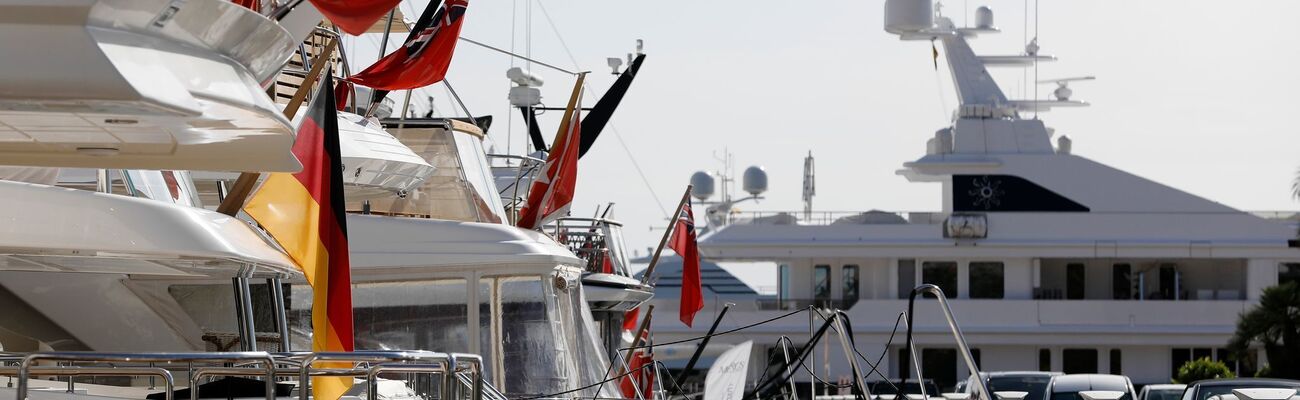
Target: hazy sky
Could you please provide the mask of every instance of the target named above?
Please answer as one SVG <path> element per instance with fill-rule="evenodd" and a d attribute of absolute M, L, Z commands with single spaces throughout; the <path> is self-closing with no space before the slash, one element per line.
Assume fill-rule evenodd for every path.
<path fill-rule="evenodd" d="M 615 215 L 628 226 L 629 248 L 641 251 L 657 242 L 665 208 L 671 210 L 693 171 L 722 167 L 713 157 L 725 148 L 735 155 L 737 171 L 754 164 L 767 168 L 771 189 L 763 202 L 742 204 L 741 210 L 800 210 L 802 158 L 810 150 L 818 163 L 816 210 L 857 211 L 872 209 L 911 211 L 937 210 L 942 205 L 937 184 L 912 184 L 894 173 L 904 162 L 923 156 L 926 139 L 949 122 L 955 96 L 945 64 L 933 70 L 928 42 L 903 42 L 882 30 L 883 1 L 703 1 L 686 4 L 644 1 L 572 0 L 532 2 L 531 36 L 527 24 L 528 0 L 478 0 L 471 3 L 462 36 L 502 47 L 515 49 L 534 58 L 569 69 L 577 68 L 544 15 L 543 6 L 581 69 L 590 70 L 590 88 L 601 94 L 613 80 L 604 58 L 630 53 L 636 39 L 645 39 L 646 63 L 613 122 L 660 199 L 657 203 L 609 128 L 581 163 L 575 215 L 590 216 L 598 203 L 615 202 Z M 1074 138 L 1074 153 L 1243 210 L 1299 209 L 1288 193 L 1299 163 L 1300 140 L 1293 115 L 1300 110 L 1298 60 L 1300 2 L 1126 1 L 1046 1 L 1038 14 L 1040 50 L 1061 60 L 1039 65 L 1039 78 L 1096 75 L 1099 80 L 1074 84 L 1075 98 L 1093 103 L 1091 108 L 1061 110 L 1041 115 L 1048 125 Z M 474 114 L 496 116 L 490 135 L 500 153 L 511 136 L 516 154 L 526 143 L 518 113 L 507 106 L 509 57 L 461 42 L 448 77 Z M 1029 37 L 1034 35 L 1032 0 L 948 2 L 942 10 L 960 26 L 979 4 L 991 6 L 1002 33 L 978 38 L 971 43 L 980 54 L 1013 54 L 1024 49 L 1026 4 L 1029 10 Z M 569 75 L 534 66 L 533 70 L 547 80 L 542 92 L 548 105 L 563 106 L 573 81 Z M 1023 97 L 1022 70 L 993 70 L 1010 98 Z M 378 35 L 344 43 L 361 64 L 374 60 Z M 441 84 L 429 89 L 441 114 L 457 113 Z M 559 112 L 543 117 L 544 133 L 551 140 Z M 426 1 L 407 1 L 403 8 L 413 20 Z M 1047 98 L 1054 86 L 1038 86 L 1040 97 Z M 513 135 L 508 134 L 507 114 L 513 119 Z"/>

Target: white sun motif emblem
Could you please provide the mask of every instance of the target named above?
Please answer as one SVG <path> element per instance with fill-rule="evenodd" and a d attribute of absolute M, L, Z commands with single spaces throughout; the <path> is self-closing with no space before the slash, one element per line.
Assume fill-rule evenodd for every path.
<path fill-rule="evenodd" d="M 1005 192 L 999 188 L 1000 184 L 1000 180 L 990 180 L 988 176 L 984 176 L 971 180 L 974 188 L 968 191 L 968 195 L 972 196 L 974 200 L 973 203 L 975 206 L 982 207 L 987 210 L 1000 205 L 1001 199 Z"/>

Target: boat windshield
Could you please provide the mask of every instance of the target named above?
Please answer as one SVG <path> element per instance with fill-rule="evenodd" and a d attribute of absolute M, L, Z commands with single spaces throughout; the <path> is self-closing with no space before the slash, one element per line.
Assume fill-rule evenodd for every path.
<path fill-rule="evenodd" d="M 996 376 L 988 379 L 989 390 L 996 392 L 1007 391 L 1024 392 L 1028 393 L 1024 400 L 1043 400 L 1044 394 L 1051 377 L 1045 375 L 1041 376 Z"/>
<path fill-rule="evenodd" d="M 472 287 L 467 279 L 458 278 L 396 282 L 369 282 L 353 284 L 353 299 L 356 349 L 417 349 L 447 352 L 477 353 L 485 357 L 487 379 L 506 396 L 513 397 L 563 392 L 603 380 L 608 362 L 600 349 L 592 320 L 583 295 L 577 270 L 571 273 L 561 272 L 554 275 L 532 275 L 480 277 Z M 300 332 L 309 332 L 310 294 L 305 286 L 296 288 L 292 302 Z M 601 397 L 613 396 L 613 385 L 607 385 Z M 478 310 L 471 315 L 468 305 L 475 297 Z M 578 392 L 581 396 L 594 396 L 595 388 Z M 477 350 L 471 346 L 470 339 L 477 335 Z M 469 288 L 475 288 L 472 299 Z"/>

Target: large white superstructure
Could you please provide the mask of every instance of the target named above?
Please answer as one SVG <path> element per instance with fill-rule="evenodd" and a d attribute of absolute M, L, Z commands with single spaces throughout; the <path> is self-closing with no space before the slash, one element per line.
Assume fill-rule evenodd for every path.
<path fill-rule="evenodd" d="M 983 370 L 1039 370 L 1125 374 L 1138 384 L 1168 382 L 1176 366 L 1192 358 L 1233 359 L 1225 349 L 1238 315 L 1256 303 L 1262 289 L 1300 275 L 1300 251 L 1287 243 L 1297 235 L 1293 217 L 1247 213 L 1070 153 L 1070 139 L 1053 136 L 1053 129 L 1021 112 L 1087 104 L 1070 99 L 1068 89 L 1047 101 L 1008 100 L 986 69 L 986 65 L 1030 64 L 1047 59 L 1032 45 L 1020 56 L 978 57 L 966 42 L 977 34 L 995 32 L 988 9 L 980 9 L 975 28 L 958 28 L 932 9 L 929 1 L 891 0 L 886 2 L 886 30 L 908 40 L 935 40 L 943 46 L 961 103 L 951 122 L 928 139 L 926 153 L 897 172 L 911 182 L 941 184 L 943 210 L 920 213 L 833 213 L 801 212 L 731 215 L 726 226 L 714 226 L 700 242 L 702 256 L 713 261 L 767 261 L 779 263 L 778 298 L 727 299 L 736 303 L 721 329 L 768 319 L 810 305 L 843 308 L 852 319 L 858 346 L 872 362 L 887 348 L 880 370 L 890 377 L 915 376 L 899 337 L 887 344 L 896 316 L 906 308 L 909 290 L 922 283 L 936 284 L 944 290 Z M 968 375 L 944 320 L 933 301 L 918 301 L 915 330 L 924 376 L 949 386 Z M 777 337 L 807 338 L 811 323 L 803 317 L 779 321 L 725 340 L 737 343 L 750 339 L 779 354 Z M 831 382 L 852 376 L 836 340 L 830 340 L 828 352 L 816 351 L 814 368 Z M 654 327 L 660 342 L 695 335 L 715 316 L 711 306 L 696 317 L 697 329 L 686 329 L 671 318 L 656 319 Z M 675 310 L 675 299 L 665 295 L 652 301 L 662 309 Z M 765 363 L 768 352 L 756 351 L 754 362 Z"/>

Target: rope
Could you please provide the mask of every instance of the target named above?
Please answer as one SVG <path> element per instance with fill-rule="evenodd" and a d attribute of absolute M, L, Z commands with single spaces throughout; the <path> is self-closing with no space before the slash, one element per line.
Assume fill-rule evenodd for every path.
<path fill-rule="evenodd" d="M 707 337 L 709 338 L 728 334 L 758 326 L 769 323 L 791 316 L 807 311 L 809 309 L 801 309 L 765 320 L 740 327 L 720 332 L 715 333 L 711 335 L 704 335 L 673 341 L 642 346 L 621 348 L 617 351 L 632 351 L 645 348 L 652 348 L 656 347 L 702 340 Z"/>
<path fill-rule="evenodd" d="M 653 188 L 634 155 L 630 150 L 615 125 L 614 125 L 612 115 L 611 120 L 607 123 L 609 127 L 635 170 L 665 219 L 669 219 L 670 215 L 666 210 L 664 203 Z M 580 66 L 563 37 L 554 23 L 542 2 L 538 0 L 537 4 L 550 28 L 559 41 L 562 47 L 574 65 L 575 69 L 582 70 Z M 583 90 L 589 94 L 592 92 L 584 81 Z"/>
<path fill-rule="evenodd" d="M 622 378 L 632 374 L 640 372 L 647 368 L 649 368 L 657 364 L 647 364 L 619 375 L 585 386 L 560 392 L 546 394 L 527 397 L 518 397 L 513 400 L 533 400 L 547 398 L 552 398 L 593 388 Z"/>

